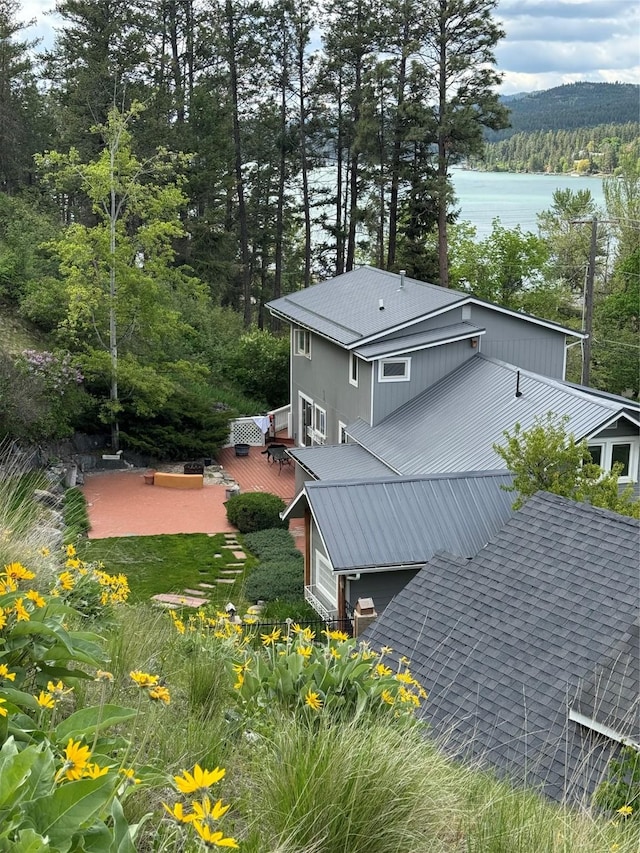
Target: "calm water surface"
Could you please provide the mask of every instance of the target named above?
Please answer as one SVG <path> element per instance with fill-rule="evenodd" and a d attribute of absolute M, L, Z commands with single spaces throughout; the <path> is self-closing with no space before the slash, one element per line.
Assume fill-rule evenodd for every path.
<path fill-rule="evenodd" d="M 477 229 L 477 237 L 482 240 L 490 233 L 492 220 L 498 216 L 503 227 L 514 228 L 519 225 L 523 231 L 537 232 L 537 214 L 551 207 L 555 190 L 568 188 L 574 191 L 588 189 L 598 206 L 604 210 L 604 199 L 601 179 L 593 177 L 577 177 L 556 175 L 499 173 L 453 169 L 452 179 L 458 201 L 457 206 L 460 210 L 458 221 L 470 221 Z"/>

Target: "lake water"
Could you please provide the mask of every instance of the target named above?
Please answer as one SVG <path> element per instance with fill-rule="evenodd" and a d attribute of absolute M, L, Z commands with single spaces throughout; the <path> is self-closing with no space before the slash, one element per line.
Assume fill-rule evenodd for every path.
<path fill-rule="evenodd" d="M 507 228 L 514 228 L 519 225 L 523 231 L 537 232 L 537 214 L 551 207 L 555 189 L 569 189 L 574 190 L 589 189 L 597 205 L 604 210 L 604 199 L 601 179 L 594 177 L 578 177 L 558 175 L 501 173 L 454 169 L 451 174 L 458 202 L 456 206 L 461 210 L 457 221 L 470 221 L 477 229 L 477 239 L 484 239 L 491 231 L 492 219 L 499 217 L 502 225 Z"/>

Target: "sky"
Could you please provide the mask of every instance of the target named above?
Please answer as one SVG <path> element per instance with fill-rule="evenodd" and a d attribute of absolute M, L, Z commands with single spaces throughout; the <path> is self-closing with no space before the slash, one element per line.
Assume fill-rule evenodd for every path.
<path fill-rule="evenodd" d="M 500 92 L 504 94 L 544 90 L 567 83 L 583 81 L 636 83 L 640 81 L 640 3 L 636 0 L 498 0 L 495 17 L 501 22 L 506 35 L 496 49 L 497 66 L 504 76 Z M 35 25 L 27 31 L 29 37 L 41 37 L 45 46 L 51 46 L 54 39 L 55 16 L 46 13 L 55 7 L 55 0 L 22 0 L 21 21 L 35 20 Z"/>

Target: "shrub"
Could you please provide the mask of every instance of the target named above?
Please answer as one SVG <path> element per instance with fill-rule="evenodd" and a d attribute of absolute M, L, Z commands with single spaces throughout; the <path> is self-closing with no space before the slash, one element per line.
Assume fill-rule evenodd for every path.
<path fill-rule="evenodd" d="M 285 623 L 288 618 L 299 624 L 313 623 L 318 622 L 320 618 L 316 611 L 312 608 L 304 598 L 283 601 L 275 600 L 266 603 L 260 614 L 260 622 L 280 622 Z"/>
<path fill-rule="evenodd" d="M 245 597 L 251 601 L 263 600 L 268 601 L 277 600 L 291 602 L 295 601 L 303 597 L 304 575 L 302 558 L 300 554 L 298 559 L 290 558 L 289 560 L 276 563 L 269 562 L 261 564 L 250 574 L 245 583 Z"/>
<path fill-rule="evenodd" d="M 278 560 L 299 554 L 292 535 L 288 530 L 275 528 L 256 531 L 246 535 L 243 540 L 244 548 L 262 561 Z"/>
<path fill-rule="evenodd" d="M 260 492 L 249 492 L 231 497 L 225 504 L 228 521 L 242 533 L 246 533 L 271 528 L 288 528 L 288 522 L 280 519 L 280 512 L 284 510 L 286 504 L 280 498 L 273 494 Z"/>

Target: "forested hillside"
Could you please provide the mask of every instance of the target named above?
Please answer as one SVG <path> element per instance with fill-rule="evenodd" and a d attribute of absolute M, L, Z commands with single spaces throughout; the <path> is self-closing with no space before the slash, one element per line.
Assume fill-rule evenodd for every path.
<path fill-rule="evenodd" d="M 580 128 L 593 128 L 599 125 L 637 123 L 639 117 L 640 85 L 614 83 L 576 82 L 540 92 L 526 93 L 515 98 L 509 98 L 507 104 L 510 111 L 510 127 L 496 131 L 486 130 L 486 137 L 489 142 L 496 142 L 522 132 L 569 130 Z"/>
<path fill-rule="evenodd" d="M 262 330 L 273 323 L 264 307 L 268 300 L 365 261 L 448 285 L 447 234 L 452 205 L 449 165 L 482 149 L 484 127 L 504 127 L 507 113 L 499 102 L 493 48 L 503 34 L 492 16 L 495 0 L 461 0 L 423 16 L 416 1 L 394 6 L 374 0 L 244 2 L 240 0 L 61 0 L 55 5 L 60 26 L 54 44 L 44 52 L 24 39 L 23 9 L 17 0 L 0 3 L 0 297 L 7 309 L 30 321 L 47 340 L 35 354 L 2 356 L 0 416 L 1 430 L 36 440 L 76 428 L 111 429 L 111 443 L 185 457 L 221 442 L 230 410 L 263 410 L 286 402 L 288 342 Z M 64 391 L 52 405 L 52 388 Z"/>
<path fill-rule="evenodd" d="M 592 127 L 584 127 L 571 130 L 538 130 L 517 133 L 499 142 L 487 143 L 482 156 L 473 162 L 485 169 L 517 172 L 550 172 L 559 173 L 576 172 L 580 174 L 613 174 L 620 164 L 621 158 L 634 151 L 636 159 L 640 156 L 640 123 L 636 121 L 623 124 L 603 124 Z"/>

